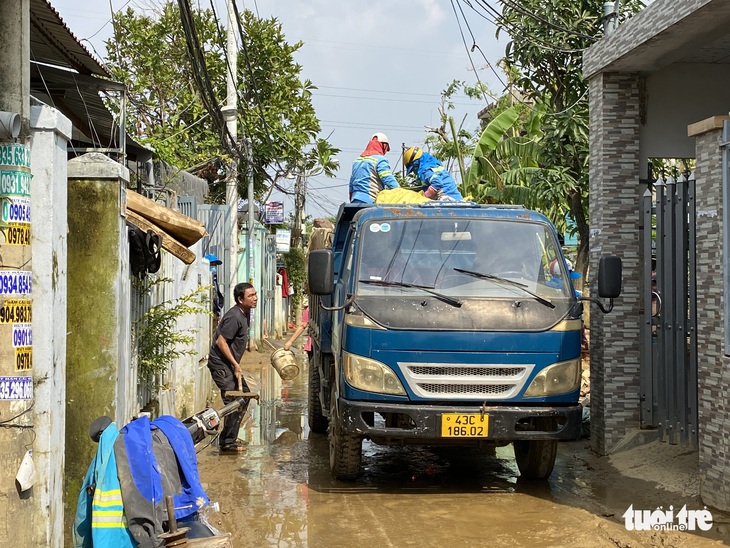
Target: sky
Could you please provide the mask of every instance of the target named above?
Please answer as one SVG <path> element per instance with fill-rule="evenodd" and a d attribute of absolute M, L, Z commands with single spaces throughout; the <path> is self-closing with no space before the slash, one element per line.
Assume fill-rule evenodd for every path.
<path fill-rule="evenodd" d="M 343 151 L 338 155 L 340 168 L 336 178 L 317 176 L 307 180 L 306 214 L 312 217 L 334 216 L 342 202 L 347 201 L 349 176 L 352 163 L 376 131 L 388 135 L 392 150 L 386 155 L 395 171 L 401 169 L 400 146 L 423 145 L 427 128 L 439 125 L 438 109 L 441 92 L 454 79 L 473 85 L 483 81 L 497 95 L 502 94 L 504 75 L 496 66 L 503 55 L 506 43 L 504 34 L 497 41 L 495 25 L 469 8 L 462 0 L 411 0 L 405 3 L 386 0 L 353 1 L 333 0 L 237 0 L 238 10 L 249 9 L 262 18 L 277 17 L 289 44 L 301 40 L 305 44 L 294 58 L 302 67 L 301 77 L 310 79 L 317 88 L 313 96 L 313 104 L 322 127 L 321 136 Z M 49 0 L 78 39 L 103 61 L 104 43 L 111 35 L 110 12 L 129 5 L 136 10 L 151 10 L 163 0 Z M 475 101 L 461 97 L 454 100 L 457 107 L 452 113 L 456 122 L 472 132 L 478 131 L 477 112 L 487 105 L 487 100 Z M 275 192 L 269 200 L 284 202 L 285 218 L 293 209 L 293 197 Z M 205 9 L 214 1 L 219 18 L 226 20 L 225 0 L 201 0 L 199 5 Z M 281 185 L 292 190 L 294 181 L 284 179 Z M 497 0 L 488 1 L 498 10 Z"/>

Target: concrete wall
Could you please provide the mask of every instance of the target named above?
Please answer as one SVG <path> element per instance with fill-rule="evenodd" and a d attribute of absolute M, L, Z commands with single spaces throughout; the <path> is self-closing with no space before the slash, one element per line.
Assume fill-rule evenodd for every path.
<path fill-rule="evenodd" d="M 629 430 L 639 425 L 639 336 L 640 306 L 638 281 L 640 277 L 639 242 L 639 201 L 640 195 L 639 174 L 639 92 L 637 75 L 601 73 L 591 79 L 589 85 L 590 149 L 590 217 L 591 221 L 590 266 L 592 272 L 597 272 L 600 255 L 618 254 L 623 260 L 623 292 L 612 312 L 606 315 L 594 309 L 590 315 L 591 351 L 591 443 L 593 450 L 601 454 L 608 454 Z M 597 276 L 591 276 L 591 295 L 597 295 Z"/>
<path fill-rule="evenodd" d="M 714 64 L 700 63 L 691 64 L 686 63 L 671 65 L 647 76 L 640 81 L 642 123 L 640 133 L 640 178 L 648 178 L 647 165 L 649 158 L 695 158 L 695 139 L 687 134 L 687 125 L 720 113 L 726 113 L 729 107 L 727 93 L 730 88 L 730 71 L 718 71 L 718 66 Z"/>
<path fill-rule="evenodd" d="M 91 153 L 68 161 L 68 324 L 67 355 L 66 497 L 67 509 L 74 507 L 84 475 L 98 447 L 88 437 L 88 427 L 95 418 L 106 414 L 120 426 L 128 422 L 136 411 L 136 379 L 130 378 L 130 324 L 129 320 L 130 284 L 126 222 L 122 214 L 125 207 L 123 190 L 128 179 L 128 169 L 101 154 Z M 72 521 L 67 517 L 67 528 Z"/>
<path fill-rule="evenodd" d="M 600 453 L 609 453 L 624 433 L 638 424 L 638 356 L 639 284 L 638 179 L 646 176 L 647 157 L 696 157 L 697 263 L 697 296 L 699 464 L 703 502 L 726 511 L 730 509 L 730 445 L 727 428 L 730 357 L 724 354 L 724 278 L 728 280 L 728 265 L 724 263 L 723 186 L 721 129 L 712 123 L 702 125 L 689 137 L 686 126 L 711 116 L 727 114 L 730 79 L 725 61 L 730 51 L 725 40 L 730 13 L 730 3 L 720 0 L 658 0 L 585 52 L 583 69 L 590 82 L 590 166 L 591 268 L 595 267 L 599 254 L 620 249 L 624 262 L 624 292 L 615 311 L 607 316 L 592 314 L 591 383 L 591 446 Z"/>
<path fill-rule="evenodd" d="M 719 274 L 718 267 L 723 264 L 723 217 L 722 158 L 721 154 L 722 128 L 714 128 L 696 136 L 696 208 L 698 213 L 697 224 L 697 247 L 697 297 L 699 313 L 697 319 L 698 351 L 698 372 L 699 464 L 701 496 L 704 503 L 726 511 L 730 510 L 730 440 L 728 436 L 727 419 L 730 408 L 729 394 L 730 380 L 730 358 L 724 354 L 724 303 L 725 299 L 723 276 Z"/>
<path fill-rule="evenodd" d="M 32 534 L 34 541 L 27 545 L 63 547 L 64 506 L 63 501 L 66 381 L 67 224 L 66 147 L 71 137 L 72 123 L 52 107 L 36 105 L 31 108 L 31 162 L 33 177 L 31 196 L 33 226 L 32 237 L 32 256 L 34 277 L 33 331 L 36 335 L 33 346 L 35 406 L 33 410 L 36 439 L 33 445 L 33 455 L 38 476 L 38 484 L 34 491 L 34 501 Z"/>
<path fill-rule="evenodd" d="M 3 401 L 0 410 L 0 420 L 7 421 L 8 428 L 0 428 L 0 506 L 3 510 L 3 518 L 0 522 L 0 546 L 63 546 L 63 500 L 65 368 L 66 294 L 65 278 L 66 264 L 65 168 L 66 145 L 71 133 L 71 123 L 51 107 L 35 105 L 31 111 L 30 161 L 32 180 L 30 185 L 31 229 L 31 246 L 7 245 L 3 247 L 0 262 L 4 267 L 32 271 L 32 318 L 31 332 L 36 335 L 32 350 L 32 370 L 12 373 L 21 376 L 30 373 L 33 381 L 33 394 L 30 400 Z M 16 489 L 15 477 L 27 450 L 31 450 L 35 469 L 34 483 L 30 489 L 20 492 Z M 3 331 L 3 350 L 14 350 L 8 331 Z M 13 328 L 6 322 L 3 328 Z"/>

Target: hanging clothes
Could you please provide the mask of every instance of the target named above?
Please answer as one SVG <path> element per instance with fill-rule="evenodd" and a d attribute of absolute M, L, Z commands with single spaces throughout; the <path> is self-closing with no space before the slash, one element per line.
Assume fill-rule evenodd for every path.
<path fill-rule="evenodd" d="M 290 290 L 287 272 L 285 268 L 282 267 L 278 269 L 278 273 L 282 276 L 282 285 L 281 283 L 282 291 L 282 298 L 288 298 L 290 294 Z"/>
<path fill-rule="evenodd" d="M 114 444 L 118 437 L 119 431 L 113 422 L 102 431 L 96 456 L 90 465 L 86 475 L 79 495 L 73 533 L 75 548 L 86 548 L 111 546 L 124 548 L 136 546 L 126 522 L 114 450 Z"/>

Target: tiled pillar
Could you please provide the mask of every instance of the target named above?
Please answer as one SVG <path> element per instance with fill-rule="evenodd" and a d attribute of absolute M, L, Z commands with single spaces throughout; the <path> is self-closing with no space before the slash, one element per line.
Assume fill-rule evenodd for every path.
<path fill-rule="evenodd" d="M 730 446 L 727 416 L 729 411 L 730 363 L 724 343 L 724 295 L 723 272 L 728 266 L 723 264 L 723 241 L 722 136 L 722 120 L 717 118 L 717 123 L 707 125 L 695 133 L 690 129 L 690 134 L 696 135 L 696 161 L 697 261 L 697 307 L 699 459 L 700 485 L 701 496 L 704 503 L 726 511 L 730 510 Z"/>
<path fill-rule="evenodd" d="M 590 149 L 590 220 L 591 231 L 590 252 L 591 295 L 597 298 L 597 278 L 599 258 L 605 254 L 619 255 L 623 262 L 623 291 L 611 313 L 603 314 L 595 305 L 591 305 L 590 323 L 591 347 L 591 443 L 593 450 L 601 454 L 608 454 L 627 432 L 639 425 L 639 332 L 640 312 L 639 201 L 641 192 L 639 182 L 639 103 L 638 74 L 599 73 L 589 81 Z"/>

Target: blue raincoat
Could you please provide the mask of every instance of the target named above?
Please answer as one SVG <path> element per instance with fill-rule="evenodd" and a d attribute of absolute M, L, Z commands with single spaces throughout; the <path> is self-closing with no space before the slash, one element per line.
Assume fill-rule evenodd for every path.
<path fill-rule="evenodd" d="M 438 159 L 424 151 L 422 155 L 409 166 L 407 172 L 410 173 L 414 172 L 419 182 L 423 185 L 421 190 L 426 191 L 430 186 L 436 194 L 436 199 L 441 199 L 445 196 L 457 201 L 463 201 L 463 198 L 457 187 L 456 183 L 453 177 Z"/>
<path fill-rule="evenodd" d="M 87 472 L 79 495 L 73 533 L 75 548 L 107 547 L 130 548 L 136 546 L 129 531 L 125 518 L 114 450 L 114 443 L 118 436 L 119 432 L 115 424 L 111 423 L 102 433 L 99 441 L 97 453 Z"/>

